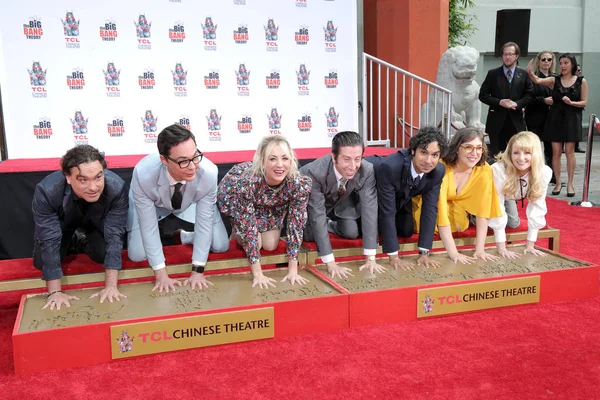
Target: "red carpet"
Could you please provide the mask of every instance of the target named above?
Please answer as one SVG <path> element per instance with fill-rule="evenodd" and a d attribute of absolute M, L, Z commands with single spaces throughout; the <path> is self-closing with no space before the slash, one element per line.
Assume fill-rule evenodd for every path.
<path fill-rule="evenodd" d="M 134 399 L 185 398 L 195 396 L 211 399 L 315 399 L 397 399 L 600 399 L 600 297 L 585 300 L 514 307 L 406 323 L 369 326 L 332 332 L 177 352 L 58 372 L 18 377 L 13 376 L 11 334 L 17 309 L 0 295 L 0 392 L 3 398 L 66 399 L 97 398 Z M 561 229 L 561 253 L 598 263 L 600 258 L 592 236 L 600 219 L 600 209 L 573 208 L 558 200 L 549 199 L 549 225 Z"/>

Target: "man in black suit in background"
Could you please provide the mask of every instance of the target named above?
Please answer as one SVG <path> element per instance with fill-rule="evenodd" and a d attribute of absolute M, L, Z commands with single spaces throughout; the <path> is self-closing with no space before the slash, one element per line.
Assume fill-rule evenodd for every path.
<path fill-rule="evenodd" d="M 489 70 L 479 92 L 479 100 L 489 106 L 486 123 L 486 132 L 489 136 L 489 149 L 490 160 L 501 151 L 505 150 L 509 139 L 518 132 L 526 130 L 526 126 L 523 115 L 523 110 L 534 98 L 533 85 L 526 71 L 516 66 L 520 55 L 520 48 L 515 42 L 508 42 L 502 46 L 503 66 Z"/>
<path fill-rule="evenodd" d="M 53 172 L 36 185 L 32 206 L 34 221 L 34 249 L 33 262 L 35 267 L 42 270 L 42 279 L 46 281 L 48 294 L 44 308 L 60 309 L 62 305 L 70 306 L 70 300 L 80 300 L 76 297 L 61 292 L 61 279 L 63 275 L 61 263 L 70 248 L 73 253 L 85 252 L 95 262 L 104 264 L 106 277 L 105 288 L 90 297 L 99 297 L 101 303 L 106 299 L 112 302 L 126 296 L 120 293 L 117 287 L 118 273 L 122 266 L 122 253 L 128 210 L 128 192 L 126 183 L 117 175 L 107 169 L 104 155 L 90 145 L 81 145 L 71 149 L 60 159 L 61 171 Z"/>
<path fill-rule="evenodd" d="M 428 267 L 439 267 L 439 263 L 432 260 L 428 255 L 432 245 L 438 209 L 438 201 L 441 183 L 445 173 L 445 166 L 438 161 L 447 148 L 447 140 L 436 127 L 423 127 L 411 138 L 408 149 L 404 149 L 385 157 L 371 157 L 367 159 L 374 164 L 377 183 L 378 203 L 378 221 L 383 243 L 383 252 L 388 254 L 390 263 L 395 269 L 399 267 L 405 270 L 411 270 L 414 266 L 398 257 L 399 246 L 398 237 L 411 237 L 414 232 L 414 225 L 412 213 L 412 197 L 421 194 L 423 199 L 418 246 L 420 255 L 416 264 Z"/>

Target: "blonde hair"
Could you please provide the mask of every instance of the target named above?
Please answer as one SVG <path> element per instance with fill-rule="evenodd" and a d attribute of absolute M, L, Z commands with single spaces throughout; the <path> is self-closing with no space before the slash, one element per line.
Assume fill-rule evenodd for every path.
<path fill-rule="evenodd" d="M 556 62 L 555 64 L 556 57 L 554 53 L 549 50 L 545 50 L 538 53 L 535 59 L 534 66 L 534 73 L 537 74 L 540 70 L 539 66 L 541 61 L 542 55 L 545 54 L 550 54 L 552 57 L 551 65 L 549 69 L 549 75 L 551 75 L 555 73 L 555 68 Z"/>
<path fill-rule="evenodd" d="M 291 161 L 290 169 L 288 175 L 291 178 L 296 178 L 299 173 L 298 170 L 298 162 L 295 154 L 286 138 L 282 136 L 271 135 L 263 137 L 257 149 L 253 158 L 252 172 L 256 176 L 265 176 L 265 167 L 268 157 L 274 146 L 280 145 Z"/>
<path fill-rule="evenodd" d="M 512 162 L 511 153 L 515 149 L 531 153 L 531 167 L 529 173 L 529 181 L 527 193 L 527 197 L 530 202 L 538 199 L 544 194 L 543 175 L 544 160 L 541 143 L 538 137 L 535 133 L 527 131 L 522 131 L 512 136 L 508 143 L 506 150 L 498 155 L 497 160 L 504 164 L 506 178 L 502 192 L 506 195 L 513 195 L 518 192 L 520 185 L 518 171 Z"/>

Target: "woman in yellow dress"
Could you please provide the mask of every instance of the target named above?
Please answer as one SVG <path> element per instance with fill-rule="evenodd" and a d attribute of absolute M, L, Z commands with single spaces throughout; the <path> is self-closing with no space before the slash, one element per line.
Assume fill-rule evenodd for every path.
<path fill-rule="evenodd" d="M 447 153 L 443 157 L 443 162 L 447 168 L 441 187 L 438 205 L 437 228 L 441 239 L 447 251 L 448 257 L 454 262 L 469 264 L 477 259 L 488 260 L 498 260 L 498 257 L 486 253 L 484 247 L 487 234 L 489 219 L 501 216 L 501 209 L 494 182 L 492 169 L 486 161 L 487 157 L 487 150 L 484 140 L 484 134 L 482 130 L 470 126 L 457 131 L 450 141 Z M 459 253 L 451 233 L 465 231 L 469 226 L 470 216 L 474 216 L 476 220 L 476 239 L 475 254 L 471 257 Z M 420 208 L 418 204 L 414 209 L 415 225 L 418 230 L 418 221 L 420 221 Z"/>

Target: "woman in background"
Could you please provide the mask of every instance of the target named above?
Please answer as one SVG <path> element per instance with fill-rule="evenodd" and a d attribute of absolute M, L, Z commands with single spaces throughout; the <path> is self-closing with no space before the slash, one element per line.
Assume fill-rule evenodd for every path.
<path fill-rule="evenodd" d="M 552 166 L 556 179 L 556 185 L 551 195 L 559 195 L 562 189 L 561 184 L 561 166 L 562 142 L 565 142 L 565 151 L 567 159 L 567 197 L 575 197 L 573 181 L 576 160 L 574 152 L 575 142 L 581 141 L 582 135 L 582 109 L 587 105 L 588 93 L 587 81 L 582 77 L 578 77 L 576 73 L 578 64 L 574 55 L 567 53 L 560 56 L 559 60 L 560 76 L 541 78 L 534 74 L 532 68 L 533 60 L 530 61 L 527 67 L 527 71 L 533 83 L 548 86 L 553 88 L 552 94 L 553 100 L 544 130 L 544 140 L 552 142 L 553 153 Z"/>
<path fill-rule="evenodd" d="M 528 199 L 526 212 L 528 224 L 527 241 L 524 253 L 545 256 L 546 254 L 534 248 L 539 229 L 543 228 L 546 224 L 545 216 L 547 212 L 546 201 L 546 195 L 549 183 L 553 172 L 548 166 L 544 165 L 540 140 L 534 133 L 525 131 L 515 135 L 509 140 L 506 151 L 500 154 L 496 163 L 492 167 L 495 185 L 502 208 L 502 216 L 490 219 L 489 226 L 493 229 L 498 252 L 504 258 L 519 258 L 518 254 L 507 249 L 505 228 L 509 217 L 504 209 L 504 202 L 514 200 L 524 206 L 524 198 Z"/>
<path fill-rule="evenodd" d="M 311 179 L 299 173 L 297 159 L 287 140 L 281 136 L 266 136 L 260 143 L 252 161 L 235 165 L 225 176 L 218 185 L 217 202 L 220 210 L 232 220 L 233 236 L 244 249 L 250 263 L 253 276 L 253 287 L 267 288 L 274 285 L 275 280 L 262 275 L 260 248 L 271 251 L 278 247 L 284 220 L 287 215 L 287 239 L 288 273 L 281 282 L 288 280 L 292 283 L 304 284 L 309 281 L 298 274 L 298 253 L 302 240 L 303 231 L 307 218 L 307 208 L 311 187 Z"/>
<path fill-rule="evenodd" d="M 528 105 L 525 110 L 525 119 L 528 130 L 537 134 L 542 141 L 547 116 L 549 111 L 550 105 L 552 105 L 552 88 L 538 84 L 534 84 L 534 101 Z M 554 76 L 555 68 L 554 55 L 553 51 L 545 50 L 536 55 L 533 67 L 535 75 L 542 79 L 550 76 Z M 551 166 L 552 158 L 552 147 L 551 142 L 544 142 L 544 149 L 545 163 Z"/>

